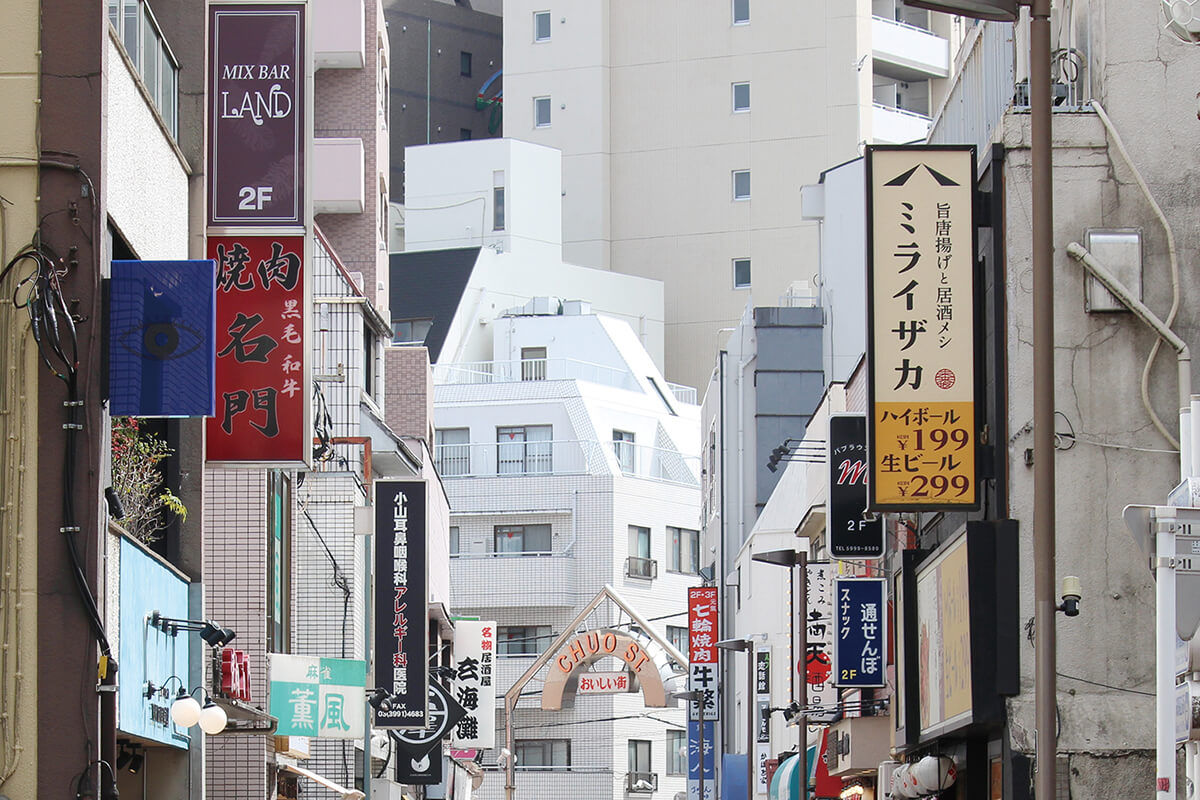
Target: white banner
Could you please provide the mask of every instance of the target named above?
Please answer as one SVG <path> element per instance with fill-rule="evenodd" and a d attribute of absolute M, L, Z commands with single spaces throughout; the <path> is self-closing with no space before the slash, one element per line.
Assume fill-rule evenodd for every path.
<path fill-rule="evenodd" d="M 454 658 L 456 673 L 453 696 L 466 712 L 455 728 L 452 737 L 452 747 L 459 749 L 477 748 L 482 749 L 495 747 L 495 713 L 496 698 L 495 677 L 496 623 L 491 621 L 459 621 L 455 626 Z"/>

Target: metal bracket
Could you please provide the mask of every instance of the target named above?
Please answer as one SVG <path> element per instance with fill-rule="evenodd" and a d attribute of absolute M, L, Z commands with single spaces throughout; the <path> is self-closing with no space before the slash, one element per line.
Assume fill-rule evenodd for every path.
<path fill-rule="evenodd" d="M 1167 568 L 1174 569 L 1176 566 L 1176 562 L 1173 557 L 1159 556 L 1153 560 L 1153 569 L 1162 568 Z"/>

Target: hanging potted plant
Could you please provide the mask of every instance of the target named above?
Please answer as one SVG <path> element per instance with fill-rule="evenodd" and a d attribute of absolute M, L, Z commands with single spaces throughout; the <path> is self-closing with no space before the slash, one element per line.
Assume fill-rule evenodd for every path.
<path fill-rule="evenodd" d="M 186 520 L 187 509 L 181 499 L 166 485 L 160 464 L 174 452 L 161 437 L 142 429 L 141 420 L 135 417 L 113 417 L 112 422 L 112 486 L 120 499 L 124 512 L 120 523 L 130 535 L 145 544 L 155 541 L 175 518 Z"/>

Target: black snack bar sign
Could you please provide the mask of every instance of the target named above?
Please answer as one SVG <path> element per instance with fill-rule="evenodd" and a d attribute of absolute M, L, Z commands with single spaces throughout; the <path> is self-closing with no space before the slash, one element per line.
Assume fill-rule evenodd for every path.
<path fill-rule="evenodd" d="M 830 555 L 837 558 L 865 559 L 882 557 L 884 550 L 884 530 L 882 521 L 877 514 L 874 519 L 867 519 L 864 514 L 868 502 L 867 491 L 869 468 L 866 447 L 866 418 L 862 415 L 831 415 L 829 422 L 829 464 L 827 537 Z"/>

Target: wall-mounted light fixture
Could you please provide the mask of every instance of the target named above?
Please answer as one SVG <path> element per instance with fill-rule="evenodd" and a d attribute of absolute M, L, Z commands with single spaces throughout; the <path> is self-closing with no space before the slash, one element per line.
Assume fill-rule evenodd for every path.
<path fill-rule="evenodd" d="M 212 620 L 193 620 L 169 618 L 162 615 L 155 609 L 148 618 L 148 623 L 151 627 L 155 627 L 173 636 L 182 630 L 199 632 L 202 639 L 212 647 L 220 647 L 226 645 L 236 637 L 236 632 Z"/>
<path fill-rule="evenodd" d="M 180 686 L 170 708 L 170 716 L 174 724 L 180 727 L 188 728 L 198 724 L 206 734 L 214 735 L 224 731 L 228 721 L 227 712 L 213 701 L 208 692 L 202 687 L 197 687 L 189 692 L 177 676 L 173 675 L 157 687 L 152 681 L 147 681 L 144 692 L 147 699 L 158 693 L 164 698 L 171 697 L 167 687 L 172 679 L 179 681 Z M 203 706 L 193 696 L 198 691 L 203 691 L 205 698 Z"/>

